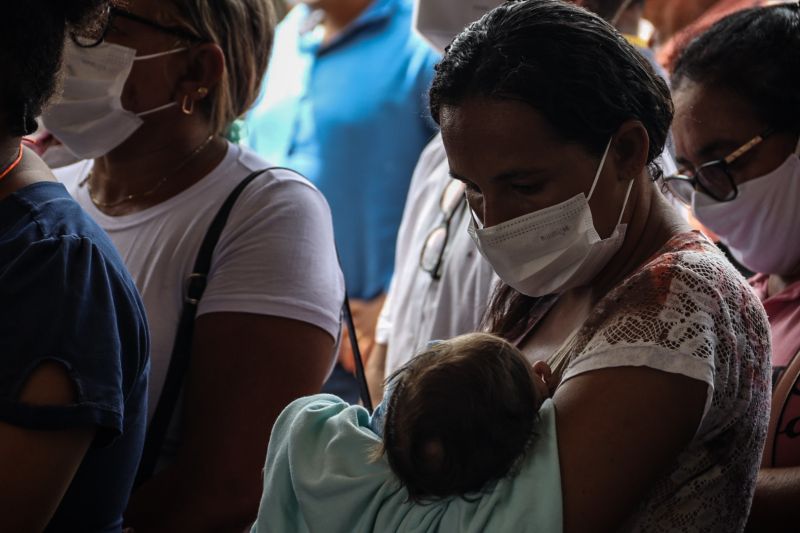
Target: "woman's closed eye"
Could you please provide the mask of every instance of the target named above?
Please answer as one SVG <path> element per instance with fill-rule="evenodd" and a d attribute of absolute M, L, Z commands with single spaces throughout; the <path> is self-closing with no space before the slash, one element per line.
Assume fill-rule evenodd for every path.
<path fill-rule="evenodd" d="M 519 182 L 512 182 L 511 185 L 512 189 L 517 192 L 524 195 L 533 195 L 541 193 L 544 187 L 541 181 L 530 182 L 532 181 L 521 181 Z"/>

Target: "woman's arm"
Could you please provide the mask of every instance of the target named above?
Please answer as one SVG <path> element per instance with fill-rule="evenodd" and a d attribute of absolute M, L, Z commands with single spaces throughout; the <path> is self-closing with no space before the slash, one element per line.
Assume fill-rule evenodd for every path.
<path fill-rule="evenodd" d="M 274 421 L 285 406 L 295 398 L 318 392 L 334 363 L 334 340 L 327 332 L 307 323 L 291 319 L 242 313 L 210 313 L 197 318 L 191 365 L 185 392 L 183 439 L 175 463 L 157 474 L 134 494 L 126 517 L 128 522 L 138 533 L 184 531 L 227 531 L 239 533 L 255 519 L 262 489 L 262 471 L 267 444 Z"/>
<path fill-rule="evenodd" d="M 644 367 L 615 367 L 588 372 L 568 380 L 559 387 L 554 397 L 556 408 L 564 510 L 564 533 L 590 533 L 616 530 L 632 515 L 643 496 L 691 440 L 700 423 L 708 391 L 708 385 L 701 381 Z"/>
<path fill-rule="evenodd" d="M 32 431 L 0 422 L 0 531 L 41 531 L 46 527 L 59 505 L 83 459 L 94 437 L 95 429 L 91 427 L 54 431 Z M 58 406 L 73 403 L 77 399 L 73 385 L 63 367 L 54 363 L 45 363 L 36 370 L 27 381 L 19 397 L 21 403 L 39 406 Z"/>

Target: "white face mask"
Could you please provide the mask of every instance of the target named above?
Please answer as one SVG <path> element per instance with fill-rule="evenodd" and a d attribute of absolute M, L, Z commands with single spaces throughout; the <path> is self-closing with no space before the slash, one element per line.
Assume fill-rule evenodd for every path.
<path fill-rule="evenodd" d="M 186 50 L 185 47 L 149 55 L 136 57 L 136 49 L 106 42 L 91 48 L 82 48 L 68 41 L 64 51 L 65 77 L 62 96 L 48 106 L 41 117 L 44 125 L 72 154 L 81 159 L 88 159 L 103 156 L 118 146 L 137 130 L 143 122 L 141 117 L 178 105 L 172 102 L 144 112 L 134 113 L 124 109 L 121 102 L 121 96 L 134 62 L 161 57 Z"/>
<path fill-rule="evenodd" d="M 754 272 L 782 275 L 793 275 L 800 267 L 800 247 L 797 242 L 800 235 L 800 175 L 800 140 L 796 149 L 778 168 L 767 174 L 739 185 L 737 198 L 729 202 L 718 202 L 703 192 L 695 191 L 692 197 L 692 205 L 695 216 L 703 225 L 718 235 L 731 252 L 735 259 Z"/>
<path fill-rule="evenodd" d="M 594 226 L 589 202 L 595 189 L 611 144 L 609 140 L 588 196 L 581 193 L 566 201 L 538 211 L 486 228 L 478 228 L 474 216 L 469 232 L 480 251 L 502 280 L 517 291 L 528 296 L 537 297 L 558 293 L 587 284 L 595 277 L 621 247 L 625 236 L 627 225 L 621 223 L 633 184 L 633 179 L 629 184 L 617 224 L 611 236 L 606 239 L 601 239 Z"/>
<path fill-rule="evenodd" d="M 471 23 L 481 18 L 485 13 L 502 4 L 505 0 L 415 0 L 413 19 L 414 30 L 434 48 L 441 53 L 459 33 Z"/>

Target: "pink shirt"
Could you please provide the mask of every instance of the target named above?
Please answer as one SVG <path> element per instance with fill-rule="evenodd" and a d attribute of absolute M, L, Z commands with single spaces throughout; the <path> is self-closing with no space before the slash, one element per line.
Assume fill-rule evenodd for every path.
<path fill-rule="evenodd" d="M 748 280 L 764 306 L 768 316 L 772 333 L 772 352 L 773 382 L 777 382 L 777 379 L 800 349 L 800 281 L 795 282 L 779 293 L 768 297 L 767 290 L 769 276 L 761 273 Z"/>
<path fill-rule="evenodd" d="M 773 387 L 781 379 L 787 367 L 800 350 L 800 281 L 795 282 L 777 294 L 767 297 L 768 275 L 758 274 L 749 280 L 763 304 L 768 316 L 772 332 Z M 773 466 L 800 466 L 800 378 L 795 376 L 796 382 L 793 391 L 783 406 L 777 426 L 772 450 Z"/>

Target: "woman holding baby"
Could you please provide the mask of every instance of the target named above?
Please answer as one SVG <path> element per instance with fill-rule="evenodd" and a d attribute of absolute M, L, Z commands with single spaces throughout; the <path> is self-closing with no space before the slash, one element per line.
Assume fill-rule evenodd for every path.
<path fill-rule="evenodd" d="M 770 387 L 768 322 L 761 305 L 740 276 L 710 242 L 687 227 L 650 179 L 660 172 L 653 165 L 666 140 L 673 110 L 667 87 L 644 60 L 600 19 L 559 2 L 539 0 L 502 5 L 456 38 L 438 68 L 431 92 L 432 115 L 439 120 L 452 175 L 464 181 L 475 218 L 472 231 L 481 251 L 507 285 L 497 292 L 490 310 L 490 330 L 519 344 L 530 360 L 549 360 L 560 381 L 553 398 L 556 407 L 565 531 L 672 530 L 689 526 L 718 531 L 742 530 L 753 492 L 766 429 Z"/>
<path fill-rule="evenodd" d="M 756 296 L 713 244 L 689 228 L 664 198 L 654 181 L 661 173 L 656 160 L 666 141 L 674 109 L 667 87 L 647 63 L 610 25 L 585 11 L 557 0 L 530 0 L 503 4 L 456 37 L 439 66 L 430 92 L 432 116 L 439 122 L 452 176 L 464 182 L 473 217 L 470 234 L 504 283 L 495 295 L 487 317 L 487 329 L 520 347 L 528 361 L 548 360 L 557 384 L 553 393 L 564 532 L 689 530 L 740 531 L 745 525 L 766 434 L 770 389 L 770 348 L 768 320 Z M 526 505 L 498 506 L 495 515 L 525 517 Z M 367 493 L 363 512 L 368 514 L 383 505 Z M 354 446 L 346 453 L 369 455 L 369 447 Z M 271 489 L 269 478 L 261 511 L 266 513 Z M 524 491 L 532 507 L 541 495 Z M 431 505 L 446 509 L 451 504 L 444 499 Z"/>

